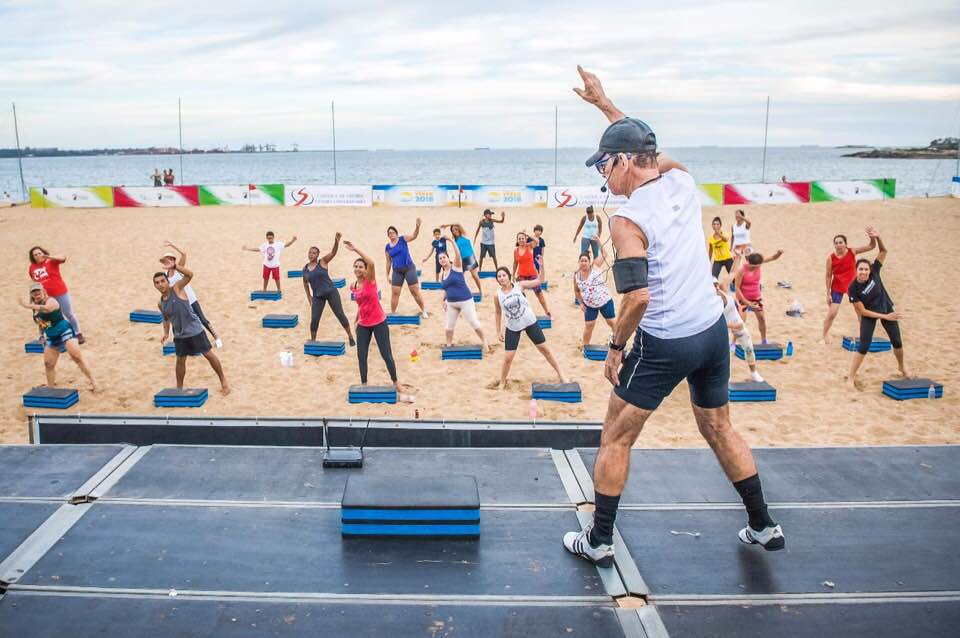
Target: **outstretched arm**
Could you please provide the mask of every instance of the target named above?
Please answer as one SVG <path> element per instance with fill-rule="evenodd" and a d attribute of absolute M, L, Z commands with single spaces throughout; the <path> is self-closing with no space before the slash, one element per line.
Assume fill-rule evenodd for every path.
<path fill-rule="evenodd" d="M 353 245 L 352 241 L 344 240 L 344 245 L 347 249 L 356 253 L 360 258 L 364 260 L 367 269 L 366 278 L 367 281 L 375 281 L 375 266 L 373 260 L 365 253 Z"/>
<path fill-rule="evenodd" d="M 622 293 L 619 315 L 616 318 L 611 339 L 612 344 L 625 347 L 630 337 L 636 332 L 649 302 L 649 289 L 646 286 Z M 646 257 L 648 240 L 640 228 L 632 222 L 622 217 L 617 217 L 612 221 L 610 230 L 617 260 Z M 623 349 L 617 350 L 610 347 L 605 363 L 604 375 L 613 386 L 619 385 L 619 371 L 624 354 Z"/>
<path fill-rule="evenodd" d="M 499 219 L 492 220 L 496 223 L 503 223 L 505 220 L 505 211 L 501 211 L 501 214 Z"/>
<path fill-rule="evenodd" d="M 182 291 L 185 286 L 191 281 L 194 275 L 193 272 L 184 266 L 178 264 L 174 267 L 176 271 L 181 273 L 182 278 L 175 283 L 173 287 L 175 291 Z"/>
<path fill-rule="evenodd" d="M 574 244 L 576 242 L 577 238 L 580 234 L 581 230 L 582 229 L 586 219 L 586 216 L 582 216 L 579 224 L 575 233 L 573 240 Z"/>
<path fill-rule="evenodd" d="M 260 253 L 261 251 L 259 247 L 249 247 L 245 245 L 243 245 L 241 250 L 251 252 Z"/>
<path fill-rule="evenodd" d="M 289 241 L 285 242 L 284 247 L 286 248 L 292 246 L 297 240 L 298 239 L 296 235 L 294 235 Z"/>
<path fill-rule="evenodd" d="M 180 257 L 177 263 L 181 266 L 185 266 L 187 262 L 187 257 L 185 252 L 178 248 L 178 247 L 168 240 L 163 244 L 167 247 L 172 249 L 180 255 Z"/>
<path fill-rule="evenodd" d="M 583 69 L 579 64 L 577 69 L 584 84 L 584 88 L 573 88 L 573 91 L 585 101 L 597 107 L 607 118 L 611 124 L 626 117 L 624 113 L 618 109 L 606 95 L 600 81 L 596 75 Z"/>
<path fill-rule="evenodd" d="M 444 236 L 447 246 L 450 247 L 452 246 L 452 250 L 448 248 L 448 255 L 451 254 L 453 255 L 452 263 L 458 269 L 462 269 L 462 260 L 459 247 L 453 239 L 448 236 Z"/>
<path fill-rule="evenodd" d="M 778 249 L 774 255 L 770 257 L 765 257 L 762 263 L 768 263 L 774 261 L 778 259 L 783 255 L 783 249 Z"/>
<path fill-rule="evenodd" d="M 875 230 L 872 226 L 868 226 L 865 230 L 870 240 L 868 245 L 863 246 L 859 247 L 853 248 L 854 254 L 861 254 L 865 252 L 868 252 L 876 247 L 877 243 L 877 239 L 875 236 L 871 235 L 871 231 Z"/>
<path fill-rule="evenodd" d="M 876 259 L 880 262 L 884 263 L 888 252 L 884 243 L 880 237 L 879 232 L 875 229 L 872 228 L 871 231 L 872 231 L 870 236 L 875 239 L 879 248 L 879 252 Z"/>
<path fill-rule="evenodd" d="M 542 256 L 538 261 L 540 265 L 537 278 L 534 280 L 517 281 L 516 284 L 520 287 L 524 289 L 532 289 L 542 284 L 543 280 L 543 274 L 544 266 Z"/>
<path fill-rule="evenodd" d="M 405 236 L 405 241 L 410 242 L 416 240 L 419 235 L 420 230 L 422 222 L 421 218 L 418 217 L 416 220 L 415 231 L 410 235 Z"/>
<path fill-rule="evenodd" d="M 338 251 L 340 242 L 342 235 L 339 231 L 335 235 L 334 243 L 332 248 L 330 252 L 321 259 L 321 263 L 326 267 L 329 262 L 335 257 Z"/>

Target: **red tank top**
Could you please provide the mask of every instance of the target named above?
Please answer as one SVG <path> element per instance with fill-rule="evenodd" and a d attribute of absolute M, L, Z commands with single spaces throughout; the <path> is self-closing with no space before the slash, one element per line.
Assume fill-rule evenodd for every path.
<path fill-rule="evenodd" d="M 515 258 L 518 264 L 517 273 L 517 277 L 536 277 L 538 274 L 534 263 L 533 250 L 528 245 L 521 254 L 520 248 L 515 249 Z"/>
<path fill-rule="evenodd" d="M 366 280 L 363 284 L 361 288 L 352 287 L 353 296 L 358 305 L 358 325 L 365 327 L 372 327 L 377 325 L 384 321 L 386 317 L 379 300 L 377 284 L 372 281 Z"/>
<path fill-rule="evenodd" d="M 742 293 L 745 298 L 751 301 L 758 301 L 761 297 L 761 269 L 758 265 L 753 271 L 746 267 L 744 269 L 740 287 Z"/>
<path fill-rule="evenodd" d="M 831 253 L 832 275 L 831 291 L 845 295 L 848 291 L 849 286 L 856 275 L 855 264 L 856 260 L 853 251 L 848 249 L 846 253 L 843 257 L 838 257 L 835 252 Z"/>

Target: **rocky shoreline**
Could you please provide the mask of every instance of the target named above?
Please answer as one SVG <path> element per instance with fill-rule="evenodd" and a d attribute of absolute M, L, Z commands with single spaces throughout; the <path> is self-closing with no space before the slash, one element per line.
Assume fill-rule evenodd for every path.
<path fill-rule="evenodd" d="M 931 141 L 927 148 L 874 148 L 869 150 L 859 151 L 843 155 L 843 157 L 895 159 L 948 159 L 957 157 L 958 151 L 958 138 L 944 138 Z"/>

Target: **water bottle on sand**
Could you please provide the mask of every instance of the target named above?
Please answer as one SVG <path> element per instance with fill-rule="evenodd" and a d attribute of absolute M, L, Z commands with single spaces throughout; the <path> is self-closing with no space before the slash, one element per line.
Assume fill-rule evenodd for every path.
<path fill-rule="evenodd" d="M 793 356 L 794 350 L 793 344 L 792 341 L 788 341 L 786 349 L 786 357 L 789 358 Z"/>
<path fill-rule="evenodd" d="M 538 404 L 536 399 L 531 399 L 529 403 L 528 414 L 529 414 L 529 418 L 535 420 L 538 416 L 539 411 Z"/>
<path fill-rule="evenodd" d="M 928 399 L 936 399 L 936 391 L 935 387 L 932 383 L 929 387 L 928 392 Z"/>

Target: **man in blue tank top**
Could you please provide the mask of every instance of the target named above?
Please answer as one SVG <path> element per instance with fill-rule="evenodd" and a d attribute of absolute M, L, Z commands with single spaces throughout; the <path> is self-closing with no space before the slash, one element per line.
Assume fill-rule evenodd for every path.
<path fill-rule="evenodd" d="M 607 97 L 597 76 L 578 67 L 585 88 L 573 90 L 584 100 L 596 106 L 611 122 L 600 140 L 599 149 L 585 162 L 599 171 L 611 193 L 630 198 L 611 218 L 610 231 L 616 258 L 612 269 L 617 290 L 622 294 L 620 310 L 609 345 L 604 377 L 613 385 L 594 470 L 595 506 L 593 521 L 582 531 L 565 534 L 563 541 L 567 550 L 601 566 L 613 565 L 613 528 L 621 494 L 628 476 L 631 449 L 648 418 L 680 382 L 686 380 L 697 425 L 744 504 L 749 522 L 739 533 L 740 541 L 776 551 L 786 546 L 783 531 L 769 515 L 751 450 L 731 425 L 728 406 L 729 354 L 722 302 L 714 292 L 701 221 L 701 210 L 696 184 L 684 166 L 658 152 L 655 133 L 642 121 L 626 117 Z M 632 349 L 623 357 L 631 334 L 635 336 Z"/>

